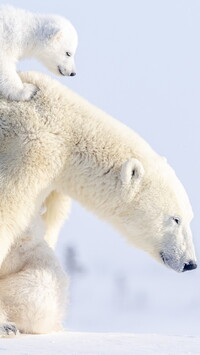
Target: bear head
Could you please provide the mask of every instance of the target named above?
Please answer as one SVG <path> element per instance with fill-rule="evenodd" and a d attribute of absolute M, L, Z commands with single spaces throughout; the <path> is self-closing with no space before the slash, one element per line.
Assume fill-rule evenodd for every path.
<path fill-rule="evenodd" d="M 49 20 L 43 32 L 43 40 L 41 43 L 41 47 L 38 53 L 37 57 L 50 71 L 56 75 L 65 76 L 75 76 L 76 72 L 74 58 L 78 43 L 78 38 L 76 30 L 73 26 L 68 20 L 61 18 L 58 16 L 53 18 L 53 22 Z"/>
<path fill-rule="evenodd" d="M 175 271 L 180 272 L 195 269 L 197 266 L 190 225 L 193 215 L 192 209 L 187 195 L 183 186 L 175 174 L 172 168 L 167 164 L 166 160 L 159 157 L 156 162 L 144 162 L 144 166 L 138 159 L 129 159 L 122 164 L 119 177 L 120 185 L 121 202 L 116 214 L 113 218 L 113 223 L 128 239 L 128 241 L 136 247 L 145 251 L 158 261 L 164 264 Z"/>

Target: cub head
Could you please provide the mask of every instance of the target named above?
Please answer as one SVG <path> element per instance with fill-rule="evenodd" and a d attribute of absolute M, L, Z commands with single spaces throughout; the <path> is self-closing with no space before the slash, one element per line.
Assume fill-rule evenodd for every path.
<path fill-rule="evenodd" d="M 39 52 L 38 57 L 49 70 L 53 73 L 57 75 L 64 76 L 75 76 L 76 72 L 74 58 L 78 42 L 78 38 L 76 30 L 70 22 L 62 18 L 56 17 L 56 22 L 49 22 L 43 32 L 43 42 Z"/>
<path fill-rule="evenodd" d="M 149 166 L 147 161 L 144 166 L 138 159 L 130 159 L 122 164 L 119 178 L 120 182 L 120 187 L 121 203 L 113 220 L 114 225 L 125 235 L 130 243 L 148 253 L 159 262 L 176 271 L 181 272 L 194 269 L 197 267 L 195 254 L 190 227 L 190 223 L 193 216 L 192 209 L 187 195 L 183 187 L 171 167 L 162 158 Z"/>

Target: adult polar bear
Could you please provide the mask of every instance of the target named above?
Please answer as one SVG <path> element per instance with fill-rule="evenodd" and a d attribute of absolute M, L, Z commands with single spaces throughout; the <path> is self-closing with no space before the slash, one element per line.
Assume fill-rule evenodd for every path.
<path fill-rule="evenodd" d="M 147 252 L 158 261 L 179 272 L 196 268 L 196 259 L 189 225 L 192 218 L 192 210 L 186 192 L 174 172 L 164 159 L 155 153 L 147 143 L 134 132 L 87 102 L 71 91 L 57 82 L 40 73 L 29 72 L 21 74 L 22 81 L 36 85 L 40 90 L 34 99 L 28 102 L 7 101 L 4 97 L 0 101 L 0 197 L 0 251 L 0 265 L 15 239 L 23 233 L 45 201 L 47 211 L 44 215 L 47 231 L 46 238 L 52 246 L 55 242 L 55 235 L 59 229 L 69 208 L 69 197 L 77 200 L 95 213 L 109 222 L 123 234 L 135 246 Z"/>

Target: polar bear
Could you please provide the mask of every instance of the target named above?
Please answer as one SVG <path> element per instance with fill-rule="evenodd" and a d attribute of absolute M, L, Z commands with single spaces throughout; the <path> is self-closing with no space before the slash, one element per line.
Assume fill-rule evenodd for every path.
<path fill-rule="evenodd" d="M 19 331 L 23 333 L 46 333 L 62 329 L 61 324 L 65 313 L 66 299 L 66 291 L 68 283 L 65 273 L 62 270 L 53 251 L 44 240 L 44 223 L 39 215 L 31 224 L 24 234 L 16 240 L 0 269 L 0 337 L 16 335 Z"/>
<path fill-rule="evenodd" d="M 9 6 L 0 6 L 0 44 L 1 48 L 0 61 L 0 92 L 7 98 L 14 100 L 29 100 L 37 93 L 37 87 L 30 83 L 22 83 L 22 82 L 16 71 L 16 63 L 20 60 L 29 57 L 35 57 L 41 61 L 50 71 L 57 75 L 64 75 L 75 76 L 75 71 L 74 56 L 77 46 L 78 37 L 75 29 L 69 21 L 62 17 L 53 15 L 44 15 L 34 14 L 27 11 Z"/>
<path fill-rule="evenodd" d="M 53 217 L 59 203 L 67 213 L 70 198 L 75 199 L 119 230 L 132 245 L 145 251 L 161 263 L 178 272 L 195 269 L 197 265 L 190 227 L 193 213 L 186 191 L 174 172 L 165 159 L 160 156 L 136 133 L 99 109 L 95 107 L 64 86 L 41 73 L 29 72 L 20 74 L 22 81 L 35 85 L 40 89 L 34 99 L 28 102 L 7 101 L 4 97 L 0 101 L 0 243 L 0 266 L 11 246 L 29 225 L 32 218 L 37 212 L 44 201 L 48 212 L 43 215 L 49 243 L 53 245 L 56 241 L 52 236 L 63 221 L 63 212 L 59 211 Z"/>

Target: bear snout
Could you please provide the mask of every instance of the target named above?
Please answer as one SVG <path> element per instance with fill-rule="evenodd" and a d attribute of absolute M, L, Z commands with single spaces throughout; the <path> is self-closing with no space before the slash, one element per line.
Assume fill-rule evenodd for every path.
<path fill-rule="evenodd" d="M 66 68 L 59 66 L 57 68 L 59 73 L 63 76 L 75 76 L 76 74 L 76 72 L 72 70 L 73 71 L 68 72 L 66 69 Z"/>
<path fill-rule="evenodd" d="M 163 263 L 168 267 L 178 272 L 183 272 L 193 270 L 197 268 L 197 264 L 195 260 L 190 260 L 184 263 L 182 262 L 182 258 L 178 259 L 176 258 L 172 255 L 170 255 L 164 252 L 160 252 L 160 257 Z"/>
<path fill-rule="evenodd" d="M 183 268 L 182 272 L 193 270 L 197 268 L 197 266 L 196 262 L 195 262 L 191 260 L 187 263 L 185 263 Z"/>

